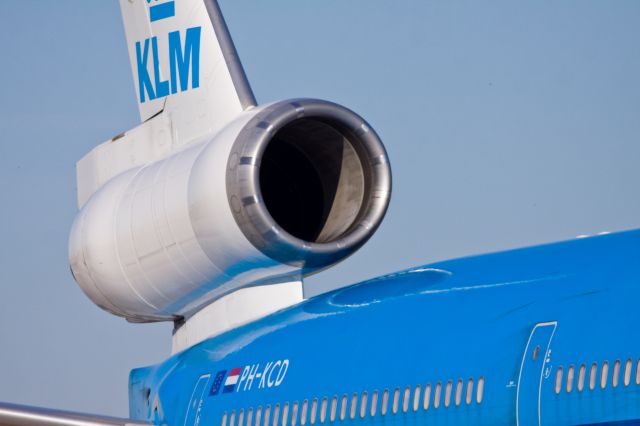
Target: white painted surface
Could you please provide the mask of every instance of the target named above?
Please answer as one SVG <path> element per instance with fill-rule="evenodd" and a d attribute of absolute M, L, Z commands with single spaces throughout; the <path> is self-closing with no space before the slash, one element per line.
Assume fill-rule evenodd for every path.
<path fill-rule="evenodd" d="M 175 17 L 149 22 L 149 2 L 142 0 L 119 0 L 126 34 L 127 44 L 141 120 L 145 121 L 164 109 L 165 113 L 175 115 L 172 119 L 177 125 L 177 129 L 181 140 L 188 140 L 197 135 L 218 129 L 235 117 L 242 109 L 221 49 L 208 13 L 202 0 L 181 0 L 175 2 Z M 164 98 L 159 98 L 140 103 L 136 49 L 136 43 L 154 36 L 157 38 L 159 70 L 158 80 L 166 80 L 170 74 L 170 62 L 168 46 L 168 33 L 177 30 L 183 31 L 193 27 L 201 27 L 200 76 L 200 88 L 176 93 Z M 156 80 L 153 65 L 149 59 L 148 69 L 152 81 Z"/>
<path fill-rule="evenodd" d="M 92 194 L 112 178 L 125 171 L 165 157 L 218 132 L 243 111 L 208 13 L 202 0 L 182 0 L 175 3 L 176 12 L 174 17 L 150 22 L 148 1 L 140 0 L 121 0 L 120 4 L 125 28 L 133 78 L 142 124 L 97 146 L 77 163 L 78 207 L 82 208 Z M 147 95 L 144 102 L 140 102 L 140 92 L 136 43 L 140 43 L 143 52 L 144 41 L 154 36 L 157 43 L 159 75 L 156 79 L 153 63 L 154 49 L 148 44 L 147 70 L 152 83 L 170 80 L 170 61 L 175 59 L 169 58 L 168 33 L 179 30 L 184 48 L 186 29 L 200 27 L 199 72 L 199 87 L 191 89 L 192 81 L 189 75 L 189 89 L 152 100 Z"/>
<path fill-rule="evenodd" d="M 247 240 L 232 216 L 226 194 L 225 177 L 227 160 L 236 135 L 259 108 L 242 114 L 214 137 L 196 142 L 164 159 L 130 169 L 109 180 L 90 197 L 77 217 L 72 228 L 69 246 L 70 265 L 76 279 L 85 293 L 102 308 L 135 321 L 170 320 L 178 316 L 189 316 L 212 301 L 248 284 L 268 279 L 273 283 L 299 279 L 299 270 L 266 257 Z"/>
<path fill-rule="evenodd" d="M 150 22 L 149 8 L 162 3 L 150 3 L 144 0 L 119 0 L 125 28 L 136 98 L 142 123 L 138 126 L 99 145 L 77 163 L 78 207 L 82 207 L 93 193 L 110 179 L 127 170 L 165 157 L 201 140 L 208 135 L 214 135 L 240 114 L 243 110 L 209 15 L 202 0 L 182 0 L 174 2 L 175 16 Z M 178 67 L 176 58 L 169 55 L 169 33 L 179 31 L 182 51 L 186 58 L 186 31 L 195 28 L 200 28 L 200 39 L 197 62 L 192 51 L 186 90 L 182 90 L 179 75 L 175 71 Z M 145 91 L 145 101 L 141 103 L 138 66 L 142 57 L 146 58 L 146 71 L 155 91 L 157 83 L 171 81 L 171 61 L 174 65 L 174 78 L 179 87 L 176 93 L 169 92 L 169 96 L 151 99 Z M 198 63 L 199 86 L 194 88 L 191 71 Z M 156 76 L 154 62 L 157 50 L 158 76 Z M 150 41 L 153 37 L 157 49 Z M 135 48 L 138 43 L 140 52 Z"/>
<path fill-rule="evenodd" d="M 294 282 L 244 288 L 215 301 L 201 310 L 174 331 L 172 342 L 172 354 L 179 352 L 204 340 L 245 324 L 287 307 L 303 301 L 302 282 Z"/>
<path fill-rule="evenodd" d="M 125 171 L 165 157 L 187 145 L 185 141 L 179 142 L 169 115 L 161 114 L 146 122 L 97 146 L 79 160 L 76 167 L 77 183 L 77 196 L 78 208 L 82 208 L 94 192 L 112 178 Z"/>

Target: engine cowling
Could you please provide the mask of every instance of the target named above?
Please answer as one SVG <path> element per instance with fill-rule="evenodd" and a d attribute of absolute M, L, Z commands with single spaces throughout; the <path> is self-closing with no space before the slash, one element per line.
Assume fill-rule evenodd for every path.
<path fill-rule="evenodd" d="M 85 293 L 101 308 L 134 321 L 172 320 L 190 315 L 218 298 L 244 287 L 295 280 L 341 261 L 362 246 L 374 233 L 384 216 L 391 196 L 391 174 L 387 155 L 377 134 L 361 117 L 344 107 L 325 101 L 302 99 L 279 102 L 246 111 L 216 135 L 193 143 L 187 148 L 161 160 L 128 170 L 110 180 L 91 196 L 76 218 L 70 236 L 70 265 L 75 278 Z"/>

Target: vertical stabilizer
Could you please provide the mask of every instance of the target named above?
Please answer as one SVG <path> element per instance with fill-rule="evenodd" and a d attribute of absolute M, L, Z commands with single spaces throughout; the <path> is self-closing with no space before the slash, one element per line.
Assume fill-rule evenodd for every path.
<path fill-rule="evenodd" d="M 219 8 L 215 0 L 120 0 L 134 82 L 140 115 L 143 122 L 162 112 L 170 116 L 175 138 L 186 141 L 218 129 L 244 110 L 255 105 L 255 101 Z"/>

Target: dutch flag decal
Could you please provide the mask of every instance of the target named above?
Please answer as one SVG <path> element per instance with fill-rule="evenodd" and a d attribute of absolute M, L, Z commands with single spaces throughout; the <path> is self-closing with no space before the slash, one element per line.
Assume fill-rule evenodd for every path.
<path fill-rule="evenodd" d="M 233 368 L 229 373 L 224 384 L 223 393 L 229 393 L 234 391 L 240 375 L 241 369 L 242 368 Z"/>

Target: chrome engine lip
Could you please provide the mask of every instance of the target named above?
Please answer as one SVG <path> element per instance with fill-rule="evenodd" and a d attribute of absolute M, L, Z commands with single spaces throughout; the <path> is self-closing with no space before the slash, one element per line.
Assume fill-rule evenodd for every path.
<path fill-rule="evenodd" d="M 390 201 L 392 177 L 387 153 L 379 137 L 364 119 L 349 109 L 331 102 L 314 99 L 295 99 L 278 102 L 264 107 L 242 129 L 235 140 L 227 163 L 226 178 L 227 197 L 233 217 L 246 238 L 260 251 L 276 261 L 298 267 L 310 272 L 330 265 L 349 256 L 365 243 L 375 232 L 385 215 Z M 302 118 L 310 118 L 327 122 L 348 137 L 358 152 L 360 160 L 370 172 L 368 196 L 355 223 L 339 238 L 329 242 L 318 243 L 305 241 L 286 232 L 271 216 L 262 197 L 259 175 L 262 156 L 269 142 L 276 133 L 287 124 Z"/>

